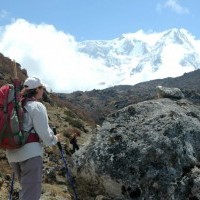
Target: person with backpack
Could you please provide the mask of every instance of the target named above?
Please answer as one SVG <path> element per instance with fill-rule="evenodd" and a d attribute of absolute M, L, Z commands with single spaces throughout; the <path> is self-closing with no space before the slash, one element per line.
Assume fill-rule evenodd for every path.
<path fill-rule="evenodd" d="M 75 153 L 76 150 L 79 150 L 79 147 L 77 143 L 77 137 L 80 136 L 80 132 L 79 131 L 75 131 L 72 138 L 70 140 L 70 144 L 72 144 L 72 148 L 71 152 L 72 154 Z"/>
<path fill-rule="evenodd" d="M 38 100 L 42 99 L 43 94 L 44 90 L 44 85 L 39 78 L 35 77 L 28 77 L 24 83 L 24 87 L 21 92 L 22 98 L 22 102 L 24 111 L 23 124 L 23 130 L 28 133 L 28 137 L 26 143 L 22 147 L 15 149 L 7 149 L 6 154 L 8 161 L 11 167 L 15 173 L 19 181 L 21 186 L 20 197 L 21 200 L 39 200 L 41 195 L 42 177 L 42 167 L 43 145 L 48 146 L 56 145 L 60 140 L 60 135 L 58 134 L 54 135 L 53 130 L 49 126 L 48 121 L 48 117 L 46 107 Z"/>
<path fill-rule="evenodd" d="M 64 134 L 69 140 L 70 144 L 72 144 L 72 150 L 71 148 L 70 153 L 73 153 L 71 154 L 75 153 L 76 150 L 79 150 L 79 147 L 77 143 L 77 137 L 80 137 L 81 131 L 74 127 L 68 127 L 66 130 L 65 134 Z"/>

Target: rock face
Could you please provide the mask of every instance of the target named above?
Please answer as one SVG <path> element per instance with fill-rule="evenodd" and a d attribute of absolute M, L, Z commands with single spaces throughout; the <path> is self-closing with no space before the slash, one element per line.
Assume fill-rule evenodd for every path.
<path fill-rule="evenodd" d="M 121 200 L 135 199 L 142 200 L 146 199 L 163 200 L 169 200 L 200 199 L 200 166 L 199 162 L 200 156 L 200 107 L 194 105 L 190 102 L 184 99 L 178 100 L 173 100 L 166 98 L 161 99 L 146 101 L 131 105 L 108 116 L 98 131 L 96 136 L 85 149 L 85 150 L 76 154 L 77 175 L 86 178 L 90 181 L 91 185 L 99 185 L 99 191 L 103 193 L 95 195 L 103 195 L 110 199 Z"/>

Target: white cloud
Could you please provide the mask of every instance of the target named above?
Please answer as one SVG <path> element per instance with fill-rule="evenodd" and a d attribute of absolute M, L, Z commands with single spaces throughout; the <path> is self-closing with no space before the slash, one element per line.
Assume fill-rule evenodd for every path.
<path fill-rule="evenodd" d="M 126 34 L 122 34 L 126 37 L 129 38 L 133 38 L 139 40 L 144 41 L 151 46 L 153 46 L 157 41 L 163 34 L 163 32 L 154 32 L 150 30 L 147 32 L 142 31 L 144 30 L 138 30 L 138 31 L 133 34 L 134 33 Z"/>
<path fill-rule="evenodd" d="M 168 0 L 163 4 L 157 4 L 156 9 L 158 12 L 161 12 L 163 8 L 167 8 L 178 14 L 189 14 L 189 9 L 180 5 L 181 4 L 177 1 L 179 0 Z"/>
<path fill-rule="evenodd" d="M 141 73 L 131 76 L 130 73 L 139 63 L 143 57 L 125 56 L 111 53 L 111 56 L 116 56 L 117 59 L 122 59 L 122 64 L 117 67 L 107 67 L 103 62 L 103 60 L 93 59 L 82 53 L 77 50 L 79 43 L 75 41 L 73 36 L 57 30 L 52 25 L 42 24 L 38 25 L 32 24 L 22 19 L 18 19 L 11 24 L 4 27 L 0 27 L 0 52 L 21 64 L 22 68 L 27 69 L 29 76 L 37 76 L 41 78 L 43 82 L 47 84 L 54 92 L 70 92 L 80 90 L 82 91 L 96 89 L 103 89 L 107 87 L 119 84 L 128 84 L 132 85 L 140 82 L 158 78 L 173 77 L 181 75 L 185 72 L 193 71 L 193 66 L 186 66 L 182 68 L 179 63 L 179 58 L 186 53 L 178 46 L 170 46 L 165 48 L 162 57 L 162 64 L 157 71 L 152 73 L 151 60 L 145 64 L 145 67 Z M 149 30 L 147 34 L 142 30 L 140 30 L 135 33 L 124 34 L 125 38 L 141 40 L 148 44 L 149 51 L 166 31 L 157 33 Z M 195 41 L 192 35 L 188 34 L 186 30 L 182 29 L 181 31 L 185 33 L 190 41 L 197 51 L 200 50 L 200 41 Z"/>
<path fill-rule="evenodd" d="M 21 64 L 22 68 L 27 69 L 29 76 L 39 76 L 49 87 L 49 88 L 56 92 L 70 92 L 78 90 L 91 90 L 94 88 L 99 88 L 103 87 L 102 82 L 108 82 L 110 74 L 112 71 L 103 65 L 100 61 L 92 59 L 85 55 L 76 51 L 77 43 L 73 36 L 64 33 L 56 30 L 53 26 L 45 24 L 35 25 L 28 22 L 22 19 L 18 19 L 11 24 L 6 26 L 1 30 L 0 47 L 0 52 L 12 59 L 14 59 Z M 101 68 L 101 71 L 97 70 Z"/>

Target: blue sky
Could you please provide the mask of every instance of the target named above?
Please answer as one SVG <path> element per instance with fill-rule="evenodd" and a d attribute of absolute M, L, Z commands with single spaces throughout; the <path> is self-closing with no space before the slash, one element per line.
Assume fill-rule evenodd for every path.
<path fill-rule="evenodd" d="M 163 31 L 172 28 L 185 28 L 195 36 L 200 39 L 199 20 L 200 16 L 199 12 L 200 2 L 199 0 L 19 0 L 15 1 L 11 0 L 0 0 L 0 24 L 5 25 L 10 23 L 15 19 L 22 18 L 33 24 L 39 24 L 43 23 L 52 25 L 57 29 L 74 36 L 77 41 L 90 40 L 113 39 L 120 36 L 121 34 L 126 33 L 135 32 L 141 29 L 148 31 Z"/>
<path fill-rule="evenodd" d="M 79 90 L 83 91 L 101 87 L 101 83 L 110 80 L 113 74 L 111 70 L 103 63 L 77 51 L 77 47 L 80 41 L 89 40 L 112 40 L 119 37 L 123 34 L 130 33 L 136 33 L 137 37 L 146 38 L 151 44 L 152 36 L 155 38 L 162 32 L 174 28 L 182 28 L 190 33 L 192 37 L 200 43 L 200 29 L 199 24 L 200 14 L 199 10 L 200 6 L 200 0 L 14 0 L 0 0 L 0 53 L 20 63 L 21 67 L 26 69 L 29 76 L 37 76 L 43 80 L 53 91 L 68 92 Z M 181 73 L 178 69 L 177 76 Z M 163 73 L 167 76 L 167 72 Z M 173 69 L 173 74 L 176 74 Z"/>

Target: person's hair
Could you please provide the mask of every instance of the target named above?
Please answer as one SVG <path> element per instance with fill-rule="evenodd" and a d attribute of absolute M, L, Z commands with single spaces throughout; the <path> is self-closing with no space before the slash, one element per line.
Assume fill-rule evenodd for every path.
<path fill-rule="evenodd" d="M 23 97 L 30 98 L 34 97 L 37 93 L 36 89 L 38 88 L 30 89 L 25 89 L 28 87 L 25 86 L 23 91 L 22 94 Z"/>

